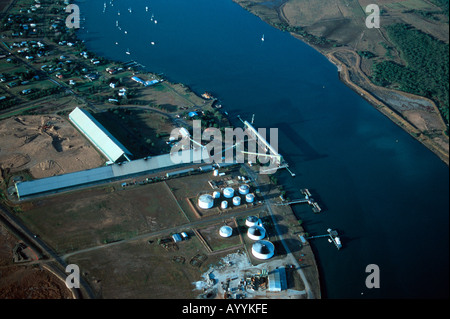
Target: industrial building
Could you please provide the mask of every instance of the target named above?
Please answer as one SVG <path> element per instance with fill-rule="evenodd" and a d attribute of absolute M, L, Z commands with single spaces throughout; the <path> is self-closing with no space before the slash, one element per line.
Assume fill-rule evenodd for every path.
<path fill-rule="evenodd" d="M 116 162 L 128 160 L 129 162 L 132 154 L 93 117 L 88 111 L 76 107 L 69 115 L 69 120 L 83 135 L 87 137 L 90 142 L 110 161 L 115 163 Z"/>
<path fill-rule="evenodd" d="M 287 284 L 286 269 L 283 267 L 275 269 L 269 273 L 268 278 L 269 287 L 268 288 L 270 292 L 280 292 L 283 290 L 287 289 Z"/>
<path fill-rule="evenodd" d="M 21 200 L 47 194 L 56 193 L 67 190 L 94 185 L 101 183 L 109 182 L 141 175 L 146 174 L 150 174 L 173 169 L 187 165 L 192 165 L 193 159 L 198 157 L 195 150 L 185 150 L 186 154 L 191 159 L 191 163 L 183 163 L 179 164 L 176 160 L 172 160 L 172 154 L 166 154 L 153 157 L 130 161 L 77 172 L 60 175 L 31 181 L 19 182 L 15 185 L 18 198 Z"/>

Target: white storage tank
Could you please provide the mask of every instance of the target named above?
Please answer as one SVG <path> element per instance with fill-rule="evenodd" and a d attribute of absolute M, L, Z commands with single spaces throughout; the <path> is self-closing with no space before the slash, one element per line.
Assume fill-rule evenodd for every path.
<path fill-rule="evenodd" d="M 209 209 L 213 207 L 214 203 L 214 199 L 211 195 L 207 194 L 203 194 L 205 195 L 201 195 L 198 200 L 198 206 L 203 209 Z"/>
<path fill-rule="evenodd" d="M 226 238 L 231 237 L 231 236 L 233 232 L 232 228 L 230 226 L 226 226 L 226 225 L 221 227 L 219 232 L 220 236 Z"/>
<path fill-rule="evenodd" d="M 248 216 L 245 223 L 247 227 L 251 227 L 257 225 L 258 225 L 259 219 L 255 216 Z"/>
<path fill-rule="evenodd" d="M 249 193 L 250 187 L 246 184 L 244 184 L 240 186 L 239 189 L 239 193 L 243 195 L 245 195 Z"/>
<path fill-rule="evenodd" d="M 225 200 L 221 202 L 221 208 L 223 209 L 227 209 L 228 207 L 228 201 L 225 201 Z"/>
<path fill-rule="evenodd" d="M 219 174 L 219 170 L 217 169 L 216 168 L 213 172 L 214 177 L 215 176 L 218 176 Z"/>
<path fill-rule="evenodd" d="M 214 191 L 213 194 L 213 198 L 217 199 L 220 198 L 221 195 L 219 191 Z"/>
<path fill-rule="evenodd" d="M 241 198 L 239 196 L 235 196 L 233 199 L 233 205 L 238 206 L 241 204 Z"/>
<path fill-rule="evenodd" d="M 223 194 L 225 198 L 232 198 L 234 195 L 234 189 L 230 187 L 228 187 L 223 190 Z"/>
<path fill-rule="evenodd" d="M 255 258 L 264 260 L 269 259 L 274 256 L 274 249 L 275 251 L 274 245 L 270 241 L 260 240 L 253 244 L 252 249 L 252 253 Z"/>
<path fill-rule="evenodd" d="M 254 194 L 250 193 L 246 195 L 246 202 L 249 203 L 253 203 L 255 198 Z"/>
<path fill-rule="evenodd" d="M 248 229 L 247 236 L 251 239 L 256 241 L 259 240 L 263 239 L 266 235 L 266 232 L 264 228 L 260 226 L 253 226 Z"/>

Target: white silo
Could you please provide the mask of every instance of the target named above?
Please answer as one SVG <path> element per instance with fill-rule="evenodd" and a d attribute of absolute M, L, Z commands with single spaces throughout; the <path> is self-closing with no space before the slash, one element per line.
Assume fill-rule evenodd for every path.
<path fill-rule="evenodd" d="M 255 198 L 254 194 L 250 193 L 248 194 L 247 194 L 245 198 L 246 198 L 246 202 L 249 203 L 253 203 Z"/>
<path fill-rule="evenodd" d="M 225 198 L 232 198 L 234 195 L 234 189 L 230 187 L 226 187 L 223 191 L 223 194 Z"/>
<path fill-rule="evenodd" d="M 247 227 L 251 227 L 257 225 L 258 225 L 259 219 L 255 216 L 248 216 L 245 223 Z"/>
<path fill-rule="evenodd" d="M 221 202 L 221 208 L 223 209 L 227 209 L 228 207 L 228 201 L 225 201 L 225 200 Z"/>
<path fill-rule="evenodd" d="M 233 232 L 232 228 L 229 226 L 222 226 L 220 229 L 219 233 L 221 237 L 227 238 L 231 236 Z"/>
<path fill-rule="evenodd" d="M 266 235 L 266 232 L 264 228 L 260 226 L 253 226 L 248 229 L 247 236 L 251 239 L 256 241 L 259 240 L 263 239 Z"/>
<path fill-rule="evenodd" d="M 275 251 L 274 245 L 270 241 L 260 240 L 253 244 L 252 249 L 252 253 L 255 258 L 264 260 L 269 259 L 274 256 L 274 249 Z"/>
<path fill-rule="evenodd" d="M 216 199 L 220 198 L 221 195 L 219 191 L 214 191 L 212 196 L 214 196 L 212 197 Z"/>
<path fill-rule="evenodd" d="M 214 199 L 211 195 L 207 194 L 203 194 L 205 195 L 201 195 L 198 200 L 198 206 L 203 209 L 209 209 L 213 207 L 214 203 Z"/>
<path fill-rule="evenodd" d="M 246 184 L 244 184 L 240 186 L 239 189 L 239 193 L 243 195 L 245 195 L 249 193 L 250 187 Z"/>
<path fill-rule="evenodd" d="M 238 206 L 241 204 L 241 198 L 239 196 L 235 196 L 233 199 L 233 205 Z"/>

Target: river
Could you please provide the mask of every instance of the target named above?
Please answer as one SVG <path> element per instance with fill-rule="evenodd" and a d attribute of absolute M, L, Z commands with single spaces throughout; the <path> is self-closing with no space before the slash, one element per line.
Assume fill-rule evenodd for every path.
<path fill-rule="evenodd" d="M 169 80 L 186 84 L 197 93 L 210 92 L 217 96 L 235 124 L 237 115 L 249 120 L 255 113 L 255 127 L 279 128 L 279 150 L 297 176 L 293 178 L 284 170 L 278 178 L 287 189 L 291 198 L 300 197 L 299 188 L 309 188 L 324 210 L 321 214 L 313 214 L 309 207 L 295 206 L 294 211 L 304 222 L 305 229 L 312 235 L 324 234 L 329 227 L 339 230 L 344 249 L 338 250 L 325 239 L 314 239 L 312 245 L 319 265 L 323 298 L 449 298 L 449 238 L 449 169 L 440 159 L 371 106 L 362 98 L 339 81 L 336 67 L 316 51 L 288 34 L 271 27 L 230 0 L 106 0 L 106 10 L 104 0 L 79 1 L 82 17 L 82 28 L 77 33 L 90 50 L 109 59 L 125 61 L 132 59 L 146 66 L 149 71 L 164 74 Z M 367 288 L 365 282 L 367 275 L 365 267 L 375 263 L 380 269 L 380 288 Z"/>

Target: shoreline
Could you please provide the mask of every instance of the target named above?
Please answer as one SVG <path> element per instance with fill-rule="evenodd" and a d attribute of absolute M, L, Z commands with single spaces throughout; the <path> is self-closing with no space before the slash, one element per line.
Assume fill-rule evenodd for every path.
<path fill-rule="evenodd" d="M 445 152 L 443 149 L 438 147 L 435 142 L 405 119 L 390 106 L 376 97 L 364 88 L 353 82 L 350 78 L 350 70 L 345 64 L 338 60 L 334 54 L 336 51 L 325 54 L 324 56 L 328 58 L 330 62 L 337 66 L 339 79 L 346 85 L 364 98 L 367 102 L 414 138 L 435 154 L 449 167 L 449 151 Z M 437 108 L 434 102 L 423 97 L 417 96 L 410 94 L 416 98 L 427 100 L 432 103 L 433 106 L 436 110 Z M 402 95 L 407 93 L 399 91 L 391 90 L 394 92 Z M 381 89 L 390 90 L 385 88 Z"/>
<path fill-rule="evenodd" d="M 444 133 L 448 128 L 435 102 L 427 98 L 397 90 L 377 86 L 373 84 L 361 68 L 361 59 L 356 50 L 345 45 L 335 48 L 323 49 L 318 45 L 312 43 L 300 35 L 289 31 L 291 36 L 307 45 L 329 60 L 333 64 L 337 67 L 339 79 L 348 87 L 360 95 L 372 106 L 409 134 L 413 138 L 418 141 L 437 156 L 449 167 L 449 136 Z M 364 87 L 356 83 L 351 80 L 351 72 L 354 72 L 356 76 L 364 79 L 370 87 L 384 90 L 405 97 L 409 96 L 417 100 L 422 100 L 432 105 L 434 112 L 438 114 L 440 127 L 438 136 L 436 131 L 431 133 L 432 137 L 427 136 L 428 132 L 420 129 L 407 119 L 393 107 L 394 102 L 401 103 L 402 99 L 394 100 L 382 101 Z M 262 14 L 258 14 L 247 8 L 243 2 L 238 0 L 232 0 L 232 1 L 251 14 L 258 17 L 272 27 L 282 31 L 279 27 L 270 22 L 271 18 Z M 350 52 L 356 56 L 357 62 L 353 65 L 347 66 L 335 56 L 337 52 Z M 287 2 L 283 2 L 275 7 L 278 15 L 278 20 L 283 21 L 289 25 L 288 19 L 285 16 L 283 8 Z M 419 120 L 423 120 L 422 116 L 417 113 Z M 440 141 L 433 141 L 437 139 Z"/>
<path fill-rule="evenodd" d="M 320 280 L 318 273 L 317 262 L 311 247 L 305 246 L 303 252 L 308 256 L 304 258 L 306 259 L 309 267 L 304 271 L 308 274 L 305 275 L 302 269 L 298 269 L 305 286 L 308 287 L 310 282 L 313 288 L 308 288 L 307 293 L 308 299 L 316 299 L 320 298 Z M 112 107 L 104 103 L 89 100 L 84 94 L 75 94 L 75 96 L 85 103 L 87 108 L 91 109 L 96 112 L 101 111 L 106 107 Z M 180 95 L 180 93 L 175 91 L 172 87 L 181 86 L 193 95 L 197 99 L 202 100 L 200 94 L 191 90 L 188 86 L 181 83 L 177 83 L 172 80 L 167 80 L 165 79 L 162 85 L 170 87 L 175 95 Z M 268 209 L 280 212 L 291 220 L 293 219 L 298 220 L 291 207 L 280 208 L 276 206 L 269 200 L 267 204 Z M 222 122 L 220 127 L 233 126 L 226 112 L 219 110 L 222 116 L 227 120 Z M 293 258 L 290 252 L 293 249 L 284 244 L 286 249 L 286 257 L 292 259 L 292 264 L 298 264 L 296 260 L 299 258 Z M 199 107 L 202 109 L 213 109 L 213 100 L 204 101 L 204 104 Z M 137 72 L 137 74 L 157 76 L 156 74 L 144 67 L 142 72 Z M 128 104 L 115 106 L 120 108 L 139 107 L 138 105 Z M 126 63 L 119 60 L 112 60 L 111 63 L 122 65 Z M 279 190 L 277 186 L 274 186 L 272 192 L 279 194 Z M 277 230 L 277 237 L 281 238 L 284 236 Z M 264 182 L 269 182 L 267 176 L 263 176 Z M 83 42 L 76 33 L 75 38 L 79 41 Z M 298 238 L 293 233 L 291 238 Z M 37 112 L 39 112 L 41 108 L 37 107 Z M 145 91 L 145 89 L 137 89 L 140 91 Z M 22 108 L 17 111 L 22 113 Z M 94 55 L 98 58 L 102 57 L 101 56 Z M 170 112 L 166 114 L 170 117 Z M 300 225 L 300 230 L 304 231 Z M 52 41 L 46 38 L 45 41 L 49 40 L 50 42 Z M 44 107 L 42 111 L 46 111 Z M 35 103 L 33 100 L 31 104 Z"/>

